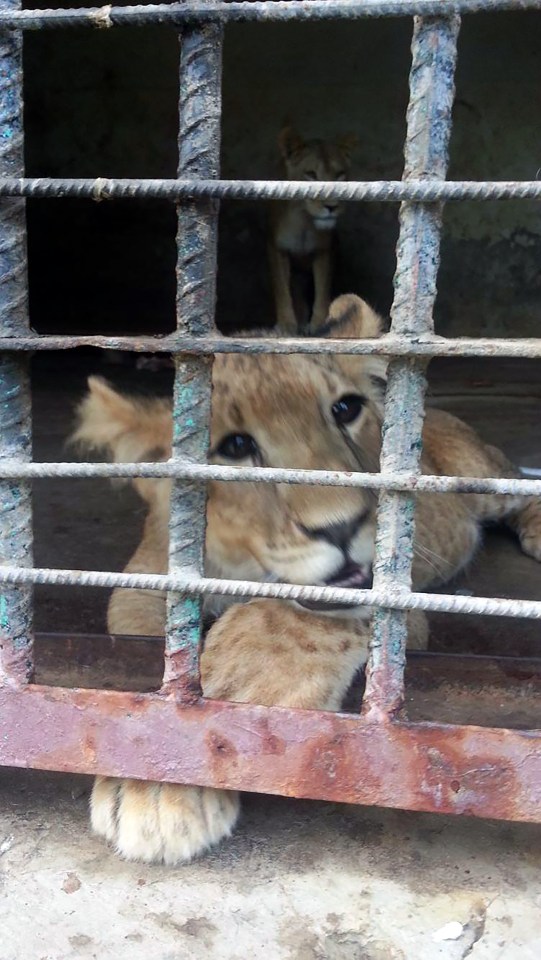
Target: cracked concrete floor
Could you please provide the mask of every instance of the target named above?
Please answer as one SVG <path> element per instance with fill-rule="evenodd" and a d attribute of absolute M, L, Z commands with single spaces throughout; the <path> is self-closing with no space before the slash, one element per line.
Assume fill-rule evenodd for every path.
<path fill-rule="evenodd" d="M 2 920 L 0 954 L 2 960 L 74 960 L 80 958 L 127 960 L 250 960 L 463 960 L 538 960 L 541 955 L 541 867 L 540 830 L 534 826 L 251 796 L 246 799 L 243 820 L 234 837 L 209 856 L 176 870 L 122 862 L 87 830 L 87 778 L 8 769 L 0 772 L 0 891 Z M 439 942 L 434 935 L 450 922 L 462 925 L 458 939 Z"/>

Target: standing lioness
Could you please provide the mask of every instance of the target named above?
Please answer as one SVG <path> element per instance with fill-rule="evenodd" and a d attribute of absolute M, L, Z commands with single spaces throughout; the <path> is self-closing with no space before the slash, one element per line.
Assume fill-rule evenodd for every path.
<path fill-rule="evenodd" d="M 334 232 L 343 205 L 334 200 L 294 200 L 273 201 L 270 210 L 270 229 L 268 250 L 275 306 L 277 328 L 283 333 L 293 334 L 306 327 L 313 329 L 326 319 L 330 304 L 332 280 L 332 253 Z M 358 143 L 355 135 L 344 135 L 333 141 L 314 139 L 306 141 L 290 127 L 285 127 L 280 133 L 278 140 L 283 167 L 284 178 L 291 181 L 345 181 L 349 176 L 353 151 Z M 313 303 L 311 308 L 304 297 L 296 304 L 292 289 L 294 267 L 301 269 L 313 279 Z"/>
<path fill-rule="evenodd" d="M 377 471 L 379 463 L 385 361 L 378 357 L 220 355 L 214 361 L 210 462 L 278 467 Z M 206 571 L 209 575 L 230 578 L 366 588 L 371 585 L 376 499 L 368 489 L 278 484 L 209 483 Z M 210 631 L 202 661 L 203 690 L 207 696 L 269 704 L 337 709 L 356 667 L 366 659 L 368 608 L 335 607 L 328 616 L 282 601 L 257 601 L 230 609 Z M 129 858 L 174 863 L 188 859 L 230 833 L 239 813 L 238 795 L 218 790 L 97 778 L 92 797 L 93 829 L 113 841 L 121 854 Z M 532 498 L 426 493 L 417 497 L 414 585 L 418 590 L 449 579 L 468 562 L 479 545 L 483 522 L 502 519 L 517 531 L 523 550 L 541 561 L 541 502 Z M 106 450 L 118 462 L 169 456 L 172 428 L 170 406 L 163 401 L 136 400 L 120 395 L 101 380 L 91 377 L 89 393 L 80 406 L 77 440 Z M 486 446 L 470 428 L 449 414 L 431 410 L 425 416 L 423 473 L 480 477 L 517 476 L 517 472 L 498 449 Z M 164 573 L 167 569 L 169 480 L 134 480 L 134 485 L 149 506 L 143 539 L 126 570 Z M 109 629 L 114 633 L 163 634 L 166 597 L 152 592 L 116 590 L 109 605 Z M 365 302 L 349 294 L 334 301 L 326 331 L 334 337 L 378 337 L 382 322 Z M 414 641 L 422 644 L 423 620 L 416 617 Z"/>

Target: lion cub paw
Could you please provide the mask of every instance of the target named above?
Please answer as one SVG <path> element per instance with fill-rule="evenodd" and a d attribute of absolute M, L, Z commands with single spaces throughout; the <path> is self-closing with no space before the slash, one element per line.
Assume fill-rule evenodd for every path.
<path fill-rule="evenodd" d="M 523 552 L 541 562 L 541 499 L 537 498 L 529 503 L 518 515 L 516 519 L 516 528 Z"/>
<path fill-rule="evenodd" d="M 91 825 L 95 833 L 107 839 L 124 859 L 173 865 L 188 861 L 212 847 L 231 834 L 240 813 L 240 802 L 238 793 L 215 789 L 98 777 L 95 781 L 91 797 Z"/>

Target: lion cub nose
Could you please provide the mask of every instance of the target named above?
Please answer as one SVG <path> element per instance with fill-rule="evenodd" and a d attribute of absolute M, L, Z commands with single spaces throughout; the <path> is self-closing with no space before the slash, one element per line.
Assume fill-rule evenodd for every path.
<path fill-rule="evenodd" d="M 299 523 L 300 529 L 311 539 L 319 539 L 324 540 L 346 553 L 351 541 L 358 532 L 368 516 L 368 510 L 363 510 L 362 512 L 347 520 L 319 527 L 308 527 Z"/>

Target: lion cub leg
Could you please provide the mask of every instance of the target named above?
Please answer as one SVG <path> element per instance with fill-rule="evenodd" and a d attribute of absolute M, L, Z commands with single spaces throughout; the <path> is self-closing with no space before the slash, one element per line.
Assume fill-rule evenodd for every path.
<path fill-rule="evenodd" d="M 318 615 L 277 600 L 258 600 L 231 607 L 209 632 L 201 662 L 203 691 L 207 698 L 304 709 L 338 710 L 358 668 L 366 662 L 370 632 L 369 621 L 339 620 Z M 109 840 L 123 858 L 174 865 L 185 862 L 214 846 L 231 834 L 241 811 L 238 792 L 208 788 L 97 777 L 91 797 L 91 821 L 94 831 Z M 410 647 L 425 648 L 427 641 L 427 622 L 421 610 L 409 613 Z"/>
<path fill-rule="evenodd" d="M 541 498 L 537 497 L 501 496 L 487 496 L 482 499 L 487 505 L 489 519 L 501 520 L 517 533 L 523 552 L 541 562 Z M 505 478 L 520 478 L 520 472 L 497 447 L 485 446 L 488 470 L 493 470 L 491 476 Z"/>
<path fill-rule="evenodd" d="M 513 511 L 506 519 L 507 524 L 517 533 L 523 552 L 541 562 L 541 498 L 524 498 L 525 504 L 520 509 Z"/>
<path fill-rule="evenodd" d="M 366 622 L 341 621 L 319 616 L 280 601 L 262 600 L 231 607 L 209 632 L 201 662 L 202 685 L 206 698 L 303 708 L 337 710 L 358 667 L 366 661 L 369 630 Z M 126 859 L 172 865 L 187 861 L 212 847 L 231 834 L 240 813 L 239 793 L 217 789 L 97 777 L 91 799 L 91 822 L 93 830 L 113 844 L 117 852 Z"/>

